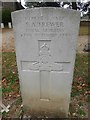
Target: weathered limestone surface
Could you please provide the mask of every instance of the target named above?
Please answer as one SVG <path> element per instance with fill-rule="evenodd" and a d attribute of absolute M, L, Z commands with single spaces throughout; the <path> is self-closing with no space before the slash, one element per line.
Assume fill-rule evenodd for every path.
<path fill-rule="evenodd" d="M 80 18 L 80 13 L 76 11 L 72 10 L 68 10 L 59 8 L 31 8 L 33 9 L 28 9 L 14 12 L 12 13 L 13 27 L 14 29 L 15 43 L 17 60 L 19 76 L 20 80 L 21 92 L 23 100 L 24 105 L 29 107 L 31 111 L 33 111 L 36 113 L 43 113 L 55 116 L 63 117 L 67 116 L 69 108 L 70 98 L 71 89 L 72 85 L 73 75 L 75 59 L 76 49 L 76 43 L 78 35 Z"/>

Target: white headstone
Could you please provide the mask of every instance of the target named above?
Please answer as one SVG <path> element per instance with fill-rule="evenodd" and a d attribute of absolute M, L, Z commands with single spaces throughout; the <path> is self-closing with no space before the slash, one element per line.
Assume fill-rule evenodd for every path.
<path fill-rule="evenodd" d="M 1 28 L 4 28 L 4 23 L 1 23 Z"/>
<path fill-rule="evenodd" d="M 14 31 L 15 39 L 16 52 L 18 68 L 20 81 L 21 91 L 24 105 L 30 107 L 30 110 L 35 112 L 36 113 L 43 113 L 51 115 L 60 117 L 65 116 L 63 117 L 67 116 L 69 108 L 70 98 L 71 89 L 72 85 L 73 75 L 75 59 L 76 49 L 76 41 L 78 36 L 80 17 L 80 13 L 76 11 L 72 10 L 68 10 L 59 8 L 31 8 L 33 9 L 28 9 L 14 12 L 12 15 Z"/>
<path fill-rule="evenodd" d="M 8 27 L 11 28 L 12 28 L 11 22 L 8 22 Z"/>

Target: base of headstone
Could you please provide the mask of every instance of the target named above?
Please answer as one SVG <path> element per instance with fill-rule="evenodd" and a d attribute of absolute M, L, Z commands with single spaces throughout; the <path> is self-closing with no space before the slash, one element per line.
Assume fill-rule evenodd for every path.
<path fill-rule="evenodd" d="M 40 118 L 68 118 L 68 112 L 67 114 L 64 112 L 60 111 L 56 110 L 58 111 L 51 111 L 53 110 L 48 111 L 50 110 L 44 111 L 41 110 L 39 111 L 35 109 L 29 109 L 31 108 L 27 105 L 24 105 L 23 108 L 24 113 L 28 116 L 31 116 L 32 119 L 33 117 Z"/>

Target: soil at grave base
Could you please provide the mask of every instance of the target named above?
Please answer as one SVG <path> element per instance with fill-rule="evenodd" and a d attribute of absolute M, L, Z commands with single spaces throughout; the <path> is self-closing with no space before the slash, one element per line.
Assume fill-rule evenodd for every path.
<path fill-rule="evenodd" d="M 33 118 L 35 117 L 40 118 L 66 118 L 67 116 L 64 112 L 60 111 L 57 111 L 55 114 L 55 111 L 47 111 L 49 110 L 45 111 L 37 111 L 32 109 L 32 110 L 27 106 L 23 106 L 23 112 L 24 110 L 23 118 L 26 114 L 27 118 L 29 115 Z"/>
<path fill-rule="evenodd" d="M 49 118 L 53 117 L 53 118 L 57 118 L 58 116 L 53 116 L 55 117 L 51 116 L 50 115 L 45 113 L 46 112 L 42 113 L 44 112 L 38 113 L 36 115 L 36 112 L 33 112 L 27 108 L 27 109 L 24 107 L 22 107 L 22 101 L 20 96 L 18 99 L 18 97 L 14 100 L 11 99 L 7 100 L 8 99 L 3 100 L 3 103 L 6 103 L 7 101 L 7 105 L 11 103 L 13 105 L 11 105 L 9 113 L 6 115 L 2 117 L 5 118 Z M 72 98 L 70 106 L 70 112 L 68 116 L 68 118 L 74 118 L 72 117 L 77 118 L 88 118 L 88 105 L 85 101 L 85 100 L 82 101 L 83 95 L 81 96 L 77 96 L 79 97 Z M 80 109 L 80 106 L 78 106 L 78 102 L 82 102 L 84 103 L 83 109 L 86 113 L 86 115 L 82 117 L 78 114 L 76 112 L 77 109 Z M 63 114 L 62 114 L 63 116 L 65 115 Z M 63 117 L 61 117 L 59 116 L 61 118 Z"/>
<path fill-rule="evenodd" d="M 15 51 L 14 44 L 14 39 L 13 30 L 12 29 L 8 29 L 4 28 L 6 29 L 2 29 L 2 33 L 0 29 L 0 34 L 2 34 L 2 50 L 5 52 L 14 52 Z M 85 45 L 88 43 L 88 39 L 90 36 L 86 35 L 82 36 L 79 36 L 78 39 L 77 43 L 78 41 L 77 48 L 77 52 L 80 53 L 85 53 L 83 50 Z"/>

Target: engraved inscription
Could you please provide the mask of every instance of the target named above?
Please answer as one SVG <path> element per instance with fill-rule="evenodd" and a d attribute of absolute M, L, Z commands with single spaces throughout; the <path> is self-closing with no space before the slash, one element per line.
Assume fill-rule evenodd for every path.
<path fill-rule="evenodd" d="M 50 33 L 57 32 L 64 32 L 64 24 L 63 19 L 66 17 L 62 15 L 60 16 L 56 16 L 48 17 L 41 15 L 43 16 L 37 16 L 39 17 L 35 16 L 27 15 L 31 17 L 25 18 L 26 22 L 25 25 L 26 23 L 26 32 L 30 31 L 28 32 L 31 33 L 29 32 L 38 33 L 45 33 L 52 32 Z M 30 14 L 29 12 L 28 14 Z"/>
<path fill-rule="evenodd" d="M 31 22 L 26 22 L 27 27 L 50 27 L 48 28 L 53 27 L 63 27 L 63 25 L 64 27 L 63 22 L 35 22 L 29 23 Z"/>
<path fill-rule="evenodd" d="M 33 22 L 28 22 L 30 21 L 26 22 L 26 31 L 33 32 L 37 32 L 35 33 L 40 32 L 52 32 L 50 33 L 55 32 L 60 32 L 64 31 L 64 24 L 61 20 L 61 22 L 56 21 L 58 22 L 46 22 L 48 21 L 44 22 L 43 21 L 39 22 L 35 22 L 37 21 Z"/>
<path fill-rule="evenodd" d="M 26 20 L 33 20 L 36 21 L 36 20 L 39 20 L 40 21 L 45 19 L 45 16 L 30 16 L 30 13 L 28 13 L 28 15 L 26 16 L 26 18 L 25 18 Z M 55 19 L 55 21 L 58 20 L 60 21 L 60 20 L 63 20 L 65 18 L 65 16 L 53 16 L 52 19 Z M 51 18 L 49 18 L 50 20 Z M 27 16 L 28 16 L 28 17 Z M 30 17 L 29 16 L 30 16 Z"/>

